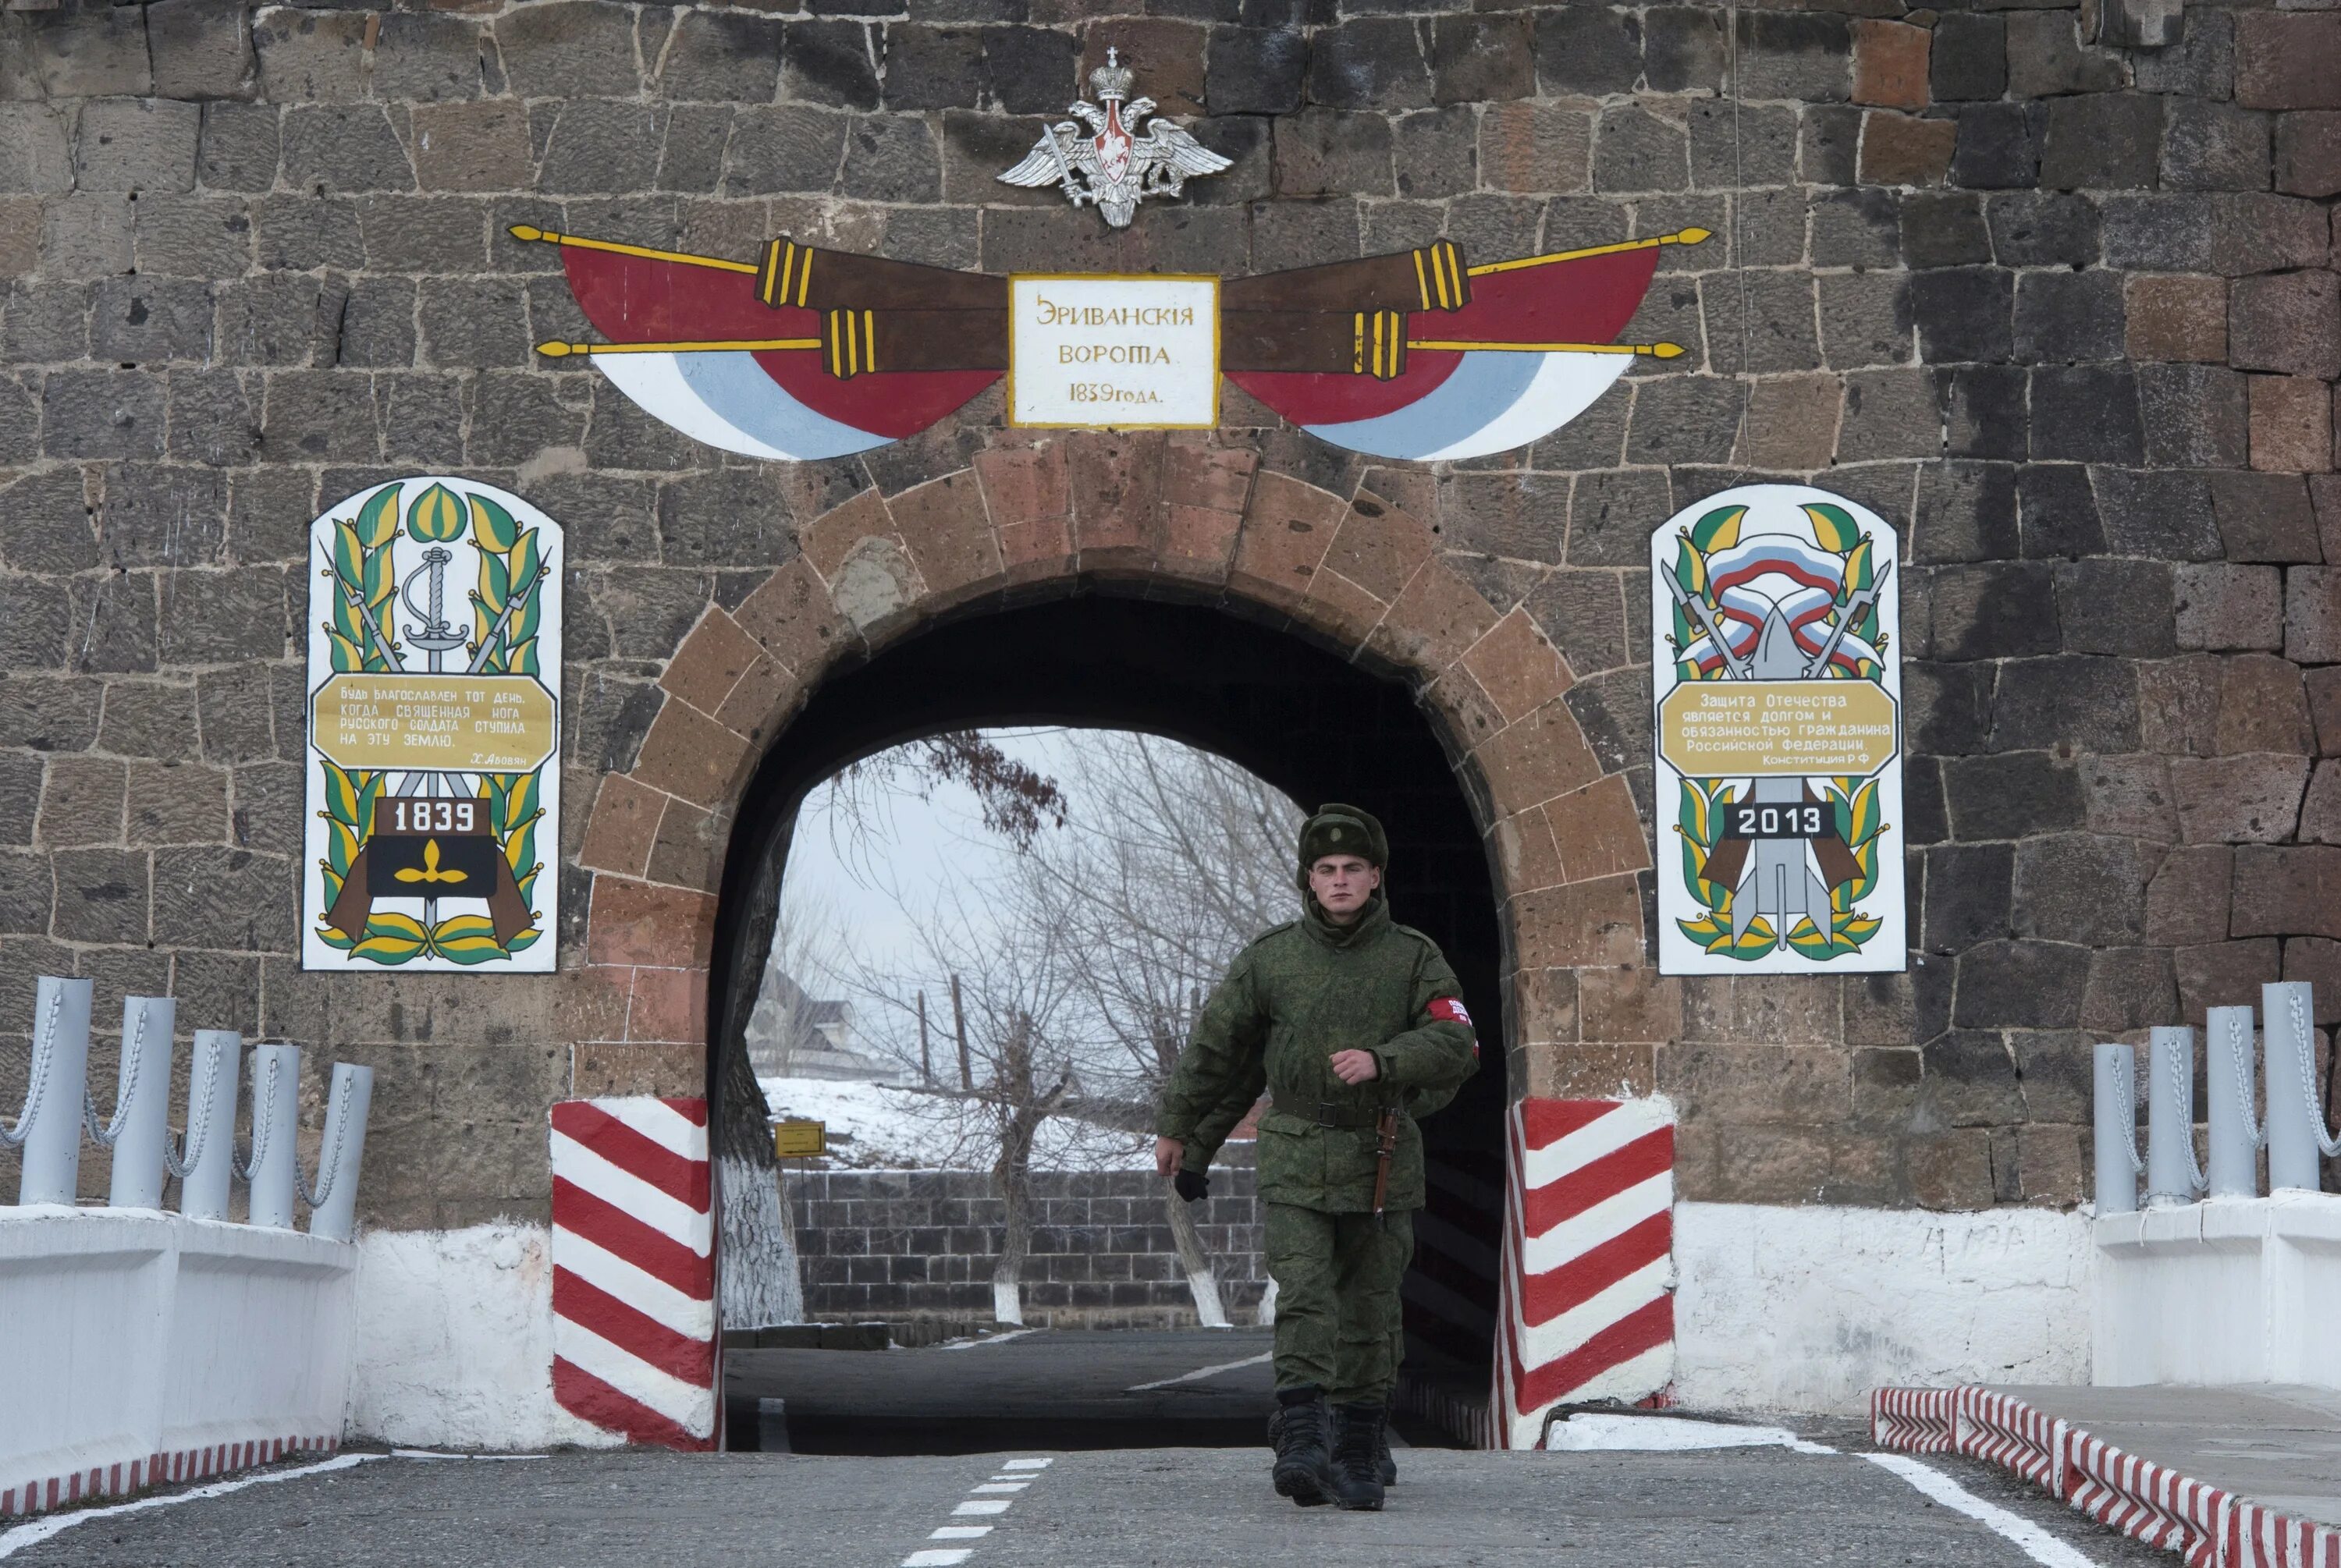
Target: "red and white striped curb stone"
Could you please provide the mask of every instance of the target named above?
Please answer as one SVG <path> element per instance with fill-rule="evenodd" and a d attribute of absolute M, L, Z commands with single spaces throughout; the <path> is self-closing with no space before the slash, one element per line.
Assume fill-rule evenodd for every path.
<path fill-rule="evenodd" d="M 713 1296 L 712 1216 L 706 1101 L 626 1097 L 561 1102 L 552 1109 L 553 1388 L 559 1404 L 588 1422 L 637 1442 L 692 1450 L 715 1445 L 716 1328 Z"/>
<path fill-rule="evenodd" d="M 37 1513 L 101 1496 L 128 1494 L 153 1484 L 200 1480 L 278 1461 L 295 1454 L 334 1454 L 341 1444 L 337 1435 L 275 1437 L 208 1445 L 160 1453 L 148 1459 L 113 1464 L 64 1475 L 35 1479 L 18 1485 L 0 1486 L 0 1517 Z"/>
<path fill-rule="evenodd" d="M 2118 1448 L 2022 1400 L 1974 1385 L 1948 1389 L 1881 1388 L 1872 1394 L 1871 1436 L 1883 1446 L 1915 1453 L 1956 1453 L 1996 1464 L 2025 1477 L 2087 1515 L 2144 1543 L 2178 1553 L 2191 1568 L 2341 1568 L 2341 1530 L 2290 1516 Z"/>
<path fill-rule="evenodd" d="M 1559 1403 L 1615 1397 L 1632 1404 L 1659 1394 L 1670 1383 L 1674 1364 L 1671 1235 L 1673 1130 L 1671 1112 L 1662 1100 L 1529 1099 L 1514 1107 L 1508 1118 L 1508 1211 L 1501 1266 L 1494 1407 L 1497 1446 L 1518 1449 L 1540 1445 L 1544 1414 Z"/>

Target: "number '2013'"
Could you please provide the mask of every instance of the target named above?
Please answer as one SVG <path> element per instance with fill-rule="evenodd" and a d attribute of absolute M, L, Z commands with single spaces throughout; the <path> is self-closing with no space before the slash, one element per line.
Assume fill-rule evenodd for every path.
<path fill-rule="evenodd" d="M 389 829 L 400 832 L 470 832 L 475 830 L 477 808 L 475 801 L 465 799 L 455 800 L 394 798 L 384 803 L 390 808 Z"/>
<path fill-rule="evenodd" d="M 1729 835 L 1738 838 L 1818 837 L 1824 835 L 1824 807 L 1818 805 L 1762 806 L 1748 804 L 1731 807 Z"/>

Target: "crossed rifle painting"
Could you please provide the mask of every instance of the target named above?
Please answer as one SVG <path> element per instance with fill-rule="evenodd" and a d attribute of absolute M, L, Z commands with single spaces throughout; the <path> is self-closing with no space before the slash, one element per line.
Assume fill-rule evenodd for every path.
<path fill-rule="evenodd" d="M 881 446 L 931 428 L 1008 372 L 1010 278 L 798 244 L 782 237 L 748 260 L 666 251 L 519 225 L 514 237 L 559 246 L 570 290 L 600 341 L 541 343 L 546 356 L 583 355 L 644 411 L 699 442 L 766 459 L 826 460 Z M 1475 264 L 1449 239 L 1397 253 L 1220 281 L 1220 368 L 1226 379 L 1281 416 L 1330 443 L 1374 456 L 1423 461 L 1469 458 L 1524 446 L 1559 428 L 1605 393 L 1638 356 L 1676 358 L 1678 344 L 1617 342 L 1649 290 L 1663 246 L 1701 243 L 1709 232 L 1689 228 L 1649 238 Z"/>

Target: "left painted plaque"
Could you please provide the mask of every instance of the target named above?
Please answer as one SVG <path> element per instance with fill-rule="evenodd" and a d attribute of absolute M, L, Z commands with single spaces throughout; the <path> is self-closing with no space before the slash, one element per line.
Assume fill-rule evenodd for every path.
<path fill-rule="evenodd" d="M 554 969 L 560 794 L 563 530 L 516 495 L 462 479 L 427 476 L 390 481 L 339 501 L 311 525 L 307 668 L 307 819 L 303 886 L 304 969 L 541 972 Z"/>

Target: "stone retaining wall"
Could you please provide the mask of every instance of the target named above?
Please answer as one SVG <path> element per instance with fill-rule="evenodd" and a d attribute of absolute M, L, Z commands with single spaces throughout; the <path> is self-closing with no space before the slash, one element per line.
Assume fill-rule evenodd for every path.
<path fill-rule="evenodd" d="M 802 1263 L 808 1318 L 848 1322 L 932 1318 L 989 1321 L 1003 1216 L 987 1173 L 814 1171 L 784 1176 Z M 1022 1286 L 1026 1320 L 1034 1325 L 1096 1327 L 1174 1326 L 1195 1322 L 1192 1298 L 1164 1215 L 1160 1182 L 1147 1173 L 1035 1173 L 1035 1227 Z M 1233 1321 L 1249 1321 L 1264 1287 L 1254 1172 L 1246 1167 L 1212 1171 L 1213 1195 L 1193 1209 L 1205 1248 L 1218 1266 L 1223 1301 Z"/>

